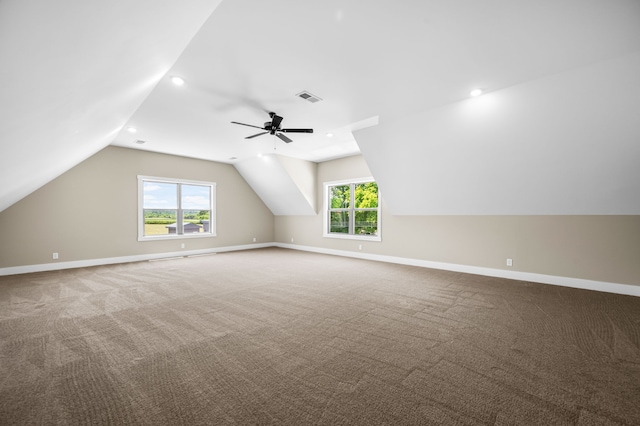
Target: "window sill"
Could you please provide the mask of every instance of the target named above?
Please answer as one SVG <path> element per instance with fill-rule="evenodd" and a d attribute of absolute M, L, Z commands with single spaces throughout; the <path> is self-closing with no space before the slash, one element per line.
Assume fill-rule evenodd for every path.
<path fill-rule="evenodd" d="M 381 242 L 381 235 L 352 235 L 348 234 L 330 233 L 324 233 L 322 237 L 328 238 L 345 239 L 349 240 L 372 241 Z"/>
<path fill-rule="evenodd" d="M 216 234 L 210 233 L 203 233 L 201 234 L 195 234 L 167 235 L 163 235 L 138 237 L 138 241 L 150 241 L 183 239 L 204 238 L 209 238 L 216 237 Z"/>

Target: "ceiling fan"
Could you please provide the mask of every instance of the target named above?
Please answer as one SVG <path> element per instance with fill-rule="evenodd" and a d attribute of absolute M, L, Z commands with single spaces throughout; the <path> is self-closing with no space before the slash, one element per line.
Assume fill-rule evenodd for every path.
<path fill-rule="evenodd" d="M 279 116 L 273 112 L 268 112 L 271 119 L 271 122 L 265 122 L 263 127 L 256 126 L 248 124 L 232 121 L 231 123 L 260 129 L 265 131 L 244 138 L 246 139 L 250 139 L 261 135 L 268 134 L 274 135 L 283 141 L 289 143 L 293 141 L 282 133 L 313 133 L 313 129 L 284 129 L 280 127 L 283 117 Z"/>

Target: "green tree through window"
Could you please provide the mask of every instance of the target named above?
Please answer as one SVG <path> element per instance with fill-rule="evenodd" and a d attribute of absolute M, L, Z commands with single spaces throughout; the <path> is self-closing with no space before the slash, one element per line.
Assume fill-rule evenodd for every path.
<path fill-rule="evenodd" d="M 334 185 L 328 187 L 328 234 L 339 234 L 363 236 L 378 236 L 378 216 L 379 212 L 378 197 L 378 185 L 374 182 L 363 182 L 361 183 L 353 183 Z"/>

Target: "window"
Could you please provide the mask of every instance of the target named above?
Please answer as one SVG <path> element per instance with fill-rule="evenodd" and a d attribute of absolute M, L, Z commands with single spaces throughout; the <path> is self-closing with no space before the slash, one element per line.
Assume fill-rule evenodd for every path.
<path fill-rule="evenodd" d="M 216 184 L 211 182 L 187 181 L 165 178 L 138 176 L 138 195 L 139 199 L 138 218 L 138 240 L 215 236 L 215 194 Z"/>
<path fill-rule="evenodd" d="M 380 214 L 378 186 L 375 181 L 368 179 L 344 182 L 332 182 L 324 184 L 325 215 L 324 222 L 324 236 L 329 237 L 380 241 Z"/>

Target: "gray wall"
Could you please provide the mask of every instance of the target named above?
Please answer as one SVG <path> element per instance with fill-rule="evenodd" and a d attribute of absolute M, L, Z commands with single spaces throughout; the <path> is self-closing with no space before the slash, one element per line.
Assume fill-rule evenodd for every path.
<path fill-rule="evenodd" d="M 11 267 L 52 263 L 52 252 L 59 252 L 58 262 L 75 261 L 181 251 L 180 243 L 185 243 L 185 250 L 193 250 L 251 244 L 254 237 L 261 243 L 274 241 L 273 215 L 247 184 L 232 165 L 116 147 L 107 147 L 20 201 L 0 213 L 0 267 Z M 217 182 L 217 237 L 137 242 L 137 175 L 165 177 Z"/>
<path fill-rule="evenodd" d="M 370 176 L 370 171 L 361 155 L 318 164 L 318 191 L 319 214 L 315 216 L 275 216 L 275 239 L 280 243 L 299 245 L 319 248 L 359 252 L 358 246 L 362 244 L 362 252 L 438 262 L 517 271 L 625 284 L 640 285 L 640 216 L 550 216 L 528 216 L 524 215 L 506 216 L 487 215 L 467 216 L 391 216 L 384 203 L 384 187 L 380 188 L 382 199 L 382 242 L 367 242 L 326 238 L 322 237 L 322 182 Z M 513 268 L 506 268 L 506 258 L 513 258 Z"/>

